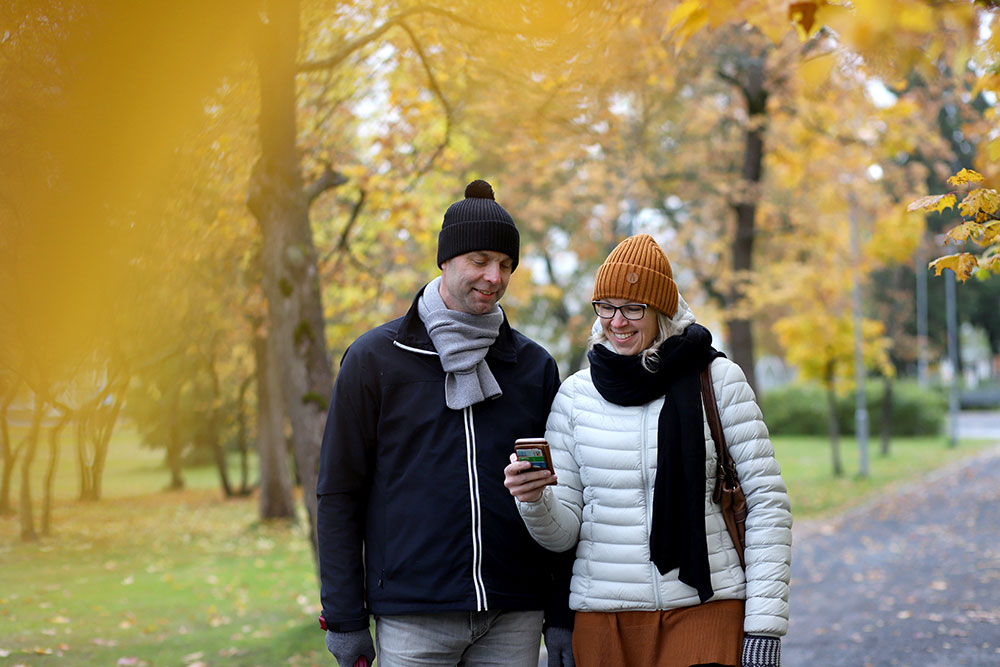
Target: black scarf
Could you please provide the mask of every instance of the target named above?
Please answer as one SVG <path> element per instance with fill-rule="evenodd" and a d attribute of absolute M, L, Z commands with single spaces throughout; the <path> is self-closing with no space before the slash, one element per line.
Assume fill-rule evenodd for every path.
<path fill-rule="evenodd" d="M 643 405 L 661 396 L 665 399 L 658 419 L 657 440 L 657 471 L 654 487 L 650 548 L 651 558 L 661 575 L 679 567 L 679 580 L 696 589 L 702 603 L 712 596 L 705 527 L 705 446 L 699 374 L 714 358 L 725 355 L 711 346 L 712 334 L 701 325 L 691 324 L 682 334 L 670 337 L 659 348 L 656 372 L 649 372 L 642 365 L 640 355 L 622 356 L 601 345 L 594 346 L 588 354 L 593 382 L 603 398 L 614 404 L 626 406 Z"/>

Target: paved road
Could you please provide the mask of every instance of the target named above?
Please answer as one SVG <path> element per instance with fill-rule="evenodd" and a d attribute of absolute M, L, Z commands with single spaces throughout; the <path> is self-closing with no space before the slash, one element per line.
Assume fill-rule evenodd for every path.
<path fill-rule="evenodd" d="M 957 423 L 957 434 L 959 438 L 980 439 L 995 439 L 1000 440 L 1000 411 L 960 411 Z"/>
<path fill-rule="evenodd" d="M 948 467 L 872 503 L 827 521 L 799 522 L 794 529 L 790 632 L 783 643 L 783 663 L 786 667 L 889 666 L 936 667 L 1000 665 L 1000 445 L 969 461 Z"/>

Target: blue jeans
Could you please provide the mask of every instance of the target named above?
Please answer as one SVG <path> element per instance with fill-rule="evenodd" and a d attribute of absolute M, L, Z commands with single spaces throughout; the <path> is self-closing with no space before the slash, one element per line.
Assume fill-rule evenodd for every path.
<path fill-rule="evenodd" d="M 379 667 L 413 667 L 417 666 L 454 667 L 538 667 L 543 611 L 488 611 L 484 612 L 453 612 L 429 614 L 376 616 L 376 639 L 377 663 Z"/>

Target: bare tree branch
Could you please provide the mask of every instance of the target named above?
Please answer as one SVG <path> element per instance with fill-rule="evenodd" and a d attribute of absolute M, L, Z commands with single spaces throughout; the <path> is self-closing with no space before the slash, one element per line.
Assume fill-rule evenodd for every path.
<path fill-rule="evenodd" d="M 393 27 L 402 25 L 407 18 L 422 14 L 430 14 L 444 17 L 460 25 L 479 30 L 503 34 L 518 35 L 531 35 L 540 36 L 544 33 L 525 29 L 519 30 L 505 28 L 492 25 L 482 25 L 466 18 L 449 10 L 427 5 L 417 5 L 389 18 L 382 24 L 370 32 L 347 41 L 334 53 L 326 58 L 304 62 L 298 65 L 297 71 L 301 73 L 318 71 L 337 67 L 353 53 L 363 47 L 378 39 Z"/>
<path fill-rule="evenodd" d="M 328 162 L 326 163 L 322 174 L 314 181 L 305 188 L 305 195 L 310 206 L 320 195 L 329 190 L 342 185 L 348 182 L 348 178 L 340 172 L 333 169 Z"/>
<path fill-rule="evenodd" d="M 337 261 L 334 270 L 335 274 L 339 270 L 342 258 L 345 254 L 357 268 L 364 269 L 366 268 L 360 261 L 356 259 L 350 251 L 349 242 L 349 236 L 357 220 L 365 202 L 366 194 L 365 190 L 360 190 L 359 197 L 353 206 L 351 214 L 341 233 L 339 240 L 335 246 L 322 260 L 323 264 L 329 262 L 334 255 L 338 255 Z"/>
<path fill-rule="evenodd" d="M 452 127 L 453 110 L 440 87 L 420 42 L 407 23 L 400 22 L 400 27 L 407 33 L 411 40 L 428 78 L 428 84 L 433 94 L 438 98 L 445 112 L 445 130 L 443 138 L 423 166 L 418 169 L 413 179 L 404 190 L 407 192 L 411 191 L 422 177 L 431 169 L 434 163 L 449 143 Z"/>

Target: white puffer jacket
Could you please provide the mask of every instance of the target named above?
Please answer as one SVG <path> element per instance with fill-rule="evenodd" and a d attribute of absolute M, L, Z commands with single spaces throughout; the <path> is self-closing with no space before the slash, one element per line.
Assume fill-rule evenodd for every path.
<path fill-rule="evenodd" d="M 650 559 L 649 536 L 657 455 L 657 426 L 662 397 L 642 406 L 620 406 L 605 401 L 594 386 L 589 369 L 580 370 L 563 383 L 553 403 L 546 429 L 559 484 L 546 487 L 539 502 L 517 504 L 530 533 L 541 545 L 556 552 L 576 547 L 569 607 L 579 611 L 668 610 L 700 603 L 695 589 L 679 581 L 677 568 L 661 576 Z M 710 367 L 724 432 L 748 503 L 745 576 L 718 505 L 711 501 L 717 459 L 707 420 L 705 424 L 705 518 L 713 599 L 746 599 L 744 632 L 782 637 L 787 631 L 792 522 L 786 490 L 756 399 L 739 366 L 725 358 L 717 358 Z M 682 329 L 695 320 L 683 300 L 673 321 Z"/>

